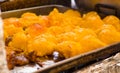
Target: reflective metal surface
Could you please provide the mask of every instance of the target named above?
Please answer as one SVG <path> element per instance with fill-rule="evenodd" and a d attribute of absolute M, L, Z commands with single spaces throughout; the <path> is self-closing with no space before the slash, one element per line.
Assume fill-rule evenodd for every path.
<path fill-rule="evenodd" d="M 114 15 L 114 11 L 117 10 L 118 14 L 117 14 L 119 18 L 120 14 L 120 0 L 75 0 L 76 3 L 79 8 L 84 10 L 87 11 L 96 10 L 96 6 L 100 4 L 101 6 L 98 7 L 101 8 L 101 12 L 105 13 L 109 13 L 112 14 L 113 13 Z M 111 9 L 111 7 L 113 8 L 115 9 Z"/>

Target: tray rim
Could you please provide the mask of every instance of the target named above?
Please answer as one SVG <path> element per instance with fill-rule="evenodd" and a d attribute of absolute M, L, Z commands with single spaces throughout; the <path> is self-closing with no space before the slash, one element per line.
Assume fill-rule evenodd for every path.
<path fill-rule="evenodd" d="M 42 73 L 46 72 L 47 73 L 51 73 L 55 72 L 56 73 L 56 71 L 52 70 L 53 67 L 57 67 L 56 68 L 60 65 L 65 64 L 63 63 L 73 62 L 71 61 L 76 60 L 88 55 L 92 55 L 94 53 L 99 53 L 101 50 L 101 52 L 107 49 L 112 47 L 113 46 L 118 46 L 119 44 L 119 48 L 120 46 L 120 42 L 116 42 L 118 43 L 115 43 L 108 45 L 104 47 L 98 48 L 94 50 L 88 52 L 78 55 L 75 56 L 64 60 L 62 61 L 60 61 L 48 67 L 41 69 L 35 72 L 38 73 L 38 72 Z M 45 70 L 49 70 L 50 72 L 45 71 Z M 119 51 L 120 53 L 120 48 L 119 49 L 118 53 Z M 50 69 L 51 69 L 51 70 L 50 71 Z"/>
<path fill-rule="evenodd" d="M 33 7 L 26 8 L 13 10 L 5 11 L 1 12 L 3 13 L 14 12 L 22 10 L 22 11 L 25 10 L 34 9 L 38 8 L 51 7 L 63 7 L 70 8 L 62 5 L 53 4 L 51 5 L 46 5 Z"/>

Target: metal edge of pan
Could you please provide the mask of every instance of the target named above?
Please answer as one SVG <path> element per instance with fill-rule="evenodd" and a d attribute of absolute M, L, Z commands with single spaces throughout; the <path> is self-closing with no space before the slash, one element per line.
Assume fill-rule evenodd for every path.
<path fill-rule="evenodd" d="M 61 12 L 63 12 L 71 8 L 60 5 L 43 5 L 45 6 L 40 6 L 28 8 L 20 9 L 8 11 L 2 12 L 2 15 L 1 15 L 4 20 L 4 18 L 15 17 L 19 17 L 25 12 L 32 12 L 37 14 L 38 15 L 42 14 L 41 15 L 49 14 L 49 12 L 53 10 L 55 8 L 56 8 Z M 44 11 L 44 12 L 43 13 L 43 11 Z"/>
<path fill-rule="evenodd" d="M 91 51 L 77 56 L 66 59 L 62 61 L 58 62 L 53 65 L 50 66 L 46 68 L 41 69 L 35 72 L 36 73 L 57 73 L 61 71 L 66 70 L 79 65 L 82 64 L 84 64 L 90 61 L 97 59 L 102 59 L 100 58 L 106 55 L 111 55 L 115 53 L 120 52 L 120 43 L 115 43 L 110 45 L 109 45 L 105 47 L 96 49 L 96 50 Z"/>

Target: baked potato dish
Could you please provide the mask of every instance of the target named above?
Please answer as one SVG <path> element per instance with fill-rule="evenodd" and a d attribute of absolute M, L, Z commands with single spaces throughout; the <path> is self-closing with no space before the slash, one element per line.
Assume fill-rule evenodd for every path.
<path fill-rule="evenodd" d="M 103 19 L 101 19 L 99 15 L 95 12 L 94 11 L 81 15 L 81 13 L 77 11 L 73 10 L 67 10 L 67 11 L 63 13 L 59 12 L 56 8 L 54 10 L 49 13 L 49 15 L 39 15 L 39 16 L 34 13 L 28 12 L 22 14 L 20 18 L 14 17 L 4 19 L 4 39 L 6 47 L 7 55 L 8 68 L 13 70 L 14 66 L 23 65 L 25 65 L 31 63 L 36 63 L 41 62 L 44 60 L 42 59 L 47 59 L 50 57 L 54 58 L 53 57 L 53 52 L 57 51 L 58 53 L 59 51 L 59 57 L 61 57 L 63 59 L 69 58 L 74 56 L 82 54 L 93 50 L 98 49 L 105 46 L 116 42 L 120 42 L 120 19 L 114 16 L 108 16 Z"/>

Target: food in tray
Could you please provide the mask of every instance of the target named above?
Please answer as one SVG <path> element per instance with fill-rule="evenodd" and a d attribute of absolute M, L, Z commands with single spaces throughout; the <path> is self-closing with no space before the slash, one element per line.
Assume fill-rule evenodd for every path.
<path fill-rule="evenodd" d="M 102 20 L 99 15 L 95 12 L 89 12 L 85 14 L 83 14 L 83 17 L 78 11 L 70 10 L 65 11 L 67 12 L 61 13 L 56 9 L 55 9 L 48 14 L 50 15 L 40 15 L 38 16 L 34 13 L 27 12 L 23 14 L 22 15 L 20 18 L 13 17 L 4 19 L 4 38 L 6 47 L 7 55 L 7 60 L 9 69 L 13 69 L 14 67 L 15 66 L 28 64 L 32 62 L 33 63 L 42 62 L 44 58 L 45 59 L 49 59 L 49 57 L 52 57 L 53 59 L 53 52 L 57 51 L 58 53 L 59 51 L 59 57 L 64 58 L 68 58 L 81 54 L 97 49 L 116 42 L 120 42 L 120 34 L 119 29 L 120 21 L 117 17 L 113 16 L 108 16 Z"/>

